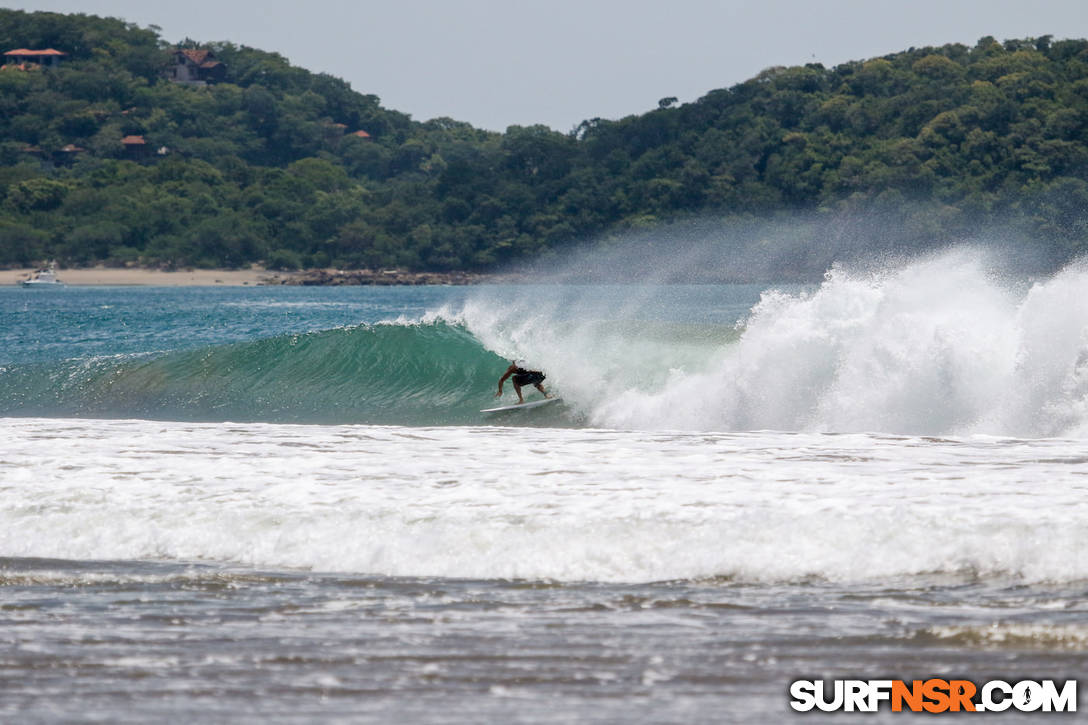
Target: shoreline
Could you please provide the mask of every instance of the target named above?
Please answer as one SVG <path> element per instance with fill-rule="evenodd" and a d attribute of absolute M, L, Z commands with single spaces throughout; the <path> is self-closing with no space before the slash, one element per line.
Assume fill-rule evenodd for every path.
<path fill-rule="evenodd" d="M 101 267 L 56 269 L 57 280 L 65 286 L 120 286 L 173 287 L 192 286 L 221 287 L 244 286 L 457 286 L 487 284 L 533 284 L 540 281 L 535 273 L 524 271 L 482 273 L 458 271 L 446 272 L 408 272 L 397 270 L 355 270 L 313 269 L 294 271 L 275 271 L 258 268 L 228 270 L 224 269 L 186 269 L 167 271 L 151 268 L 109 268 Z M 695 284 L 780 284 L 784 282 L 808 285 L 819 281 L 799 279 L 772 280 L 723 278 L 689 281 Z M 32 277 L 38 268 L 0 269 L 0 288 L 19 286 L 21 281 Z M 569 276 L 562 278 L 551 278 L 551 282 L 621 284 L 622 281 Z"/>
<path fill-rule="evenodd" d="M 56 270 L 57 280 L 67 286 L 268 286 L 336 286 L 359 285 L 381 286 L 398 285 L 464 285 L 495 281 L 513 282 L 513 275 L 490 275 L 462 272 L 403 272 L 395 270 L 376 271 L 366 270 L 329 270 L 321 269 L 290 272 L 265 270 L 258 268 L 233 270 L 211 269 L 188 269 L 169 271 L 147 268 L 120 268 L 92 267 L 88 268 L 62 268 Z M 32 277 L 37 268 L 0 269 L 0 287 L 17 286 L 24 280 Z"/>

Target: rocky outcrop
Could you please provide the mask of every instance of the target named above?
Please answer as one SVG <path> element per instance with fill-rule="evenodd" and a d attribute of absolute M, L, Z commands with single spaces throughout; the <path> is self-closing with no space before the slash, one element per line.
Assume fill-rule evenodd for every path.
<path fill-rule="evenodd" d="M 293 273 L 273 273 L 262 279 L 262 284 L 271 285 L 326 286 L 352 286 L 363 285 L 380 286 L 403 285 L 465 285 L 476 284 L 489 280 L 489 276 L 467 272 L 406 272 L 398 270 L 337 270 L 316 269 Z"/>

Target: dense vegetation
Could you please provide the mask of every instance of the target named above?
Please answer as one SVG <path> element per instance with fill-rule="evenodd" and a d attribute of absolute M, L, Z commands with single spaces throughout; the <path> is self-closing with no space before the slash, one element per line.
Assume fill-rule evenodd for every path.
<path fill-rule="evenodd" d="M 57 68 L 0 71 L 0 264 L 30 264 L 54 257 L 64 263 L 237 266 L 260 260 L 274 267 L 323 266 L 478 270 L 548 254 L 568 243 L 690 217 L 748 221 L 803 209 L 817 222 L 802 244 L 817 245 L 858 218 L 879 215 L 899 245 L 925 246 L 996 223 L 1021 232 L 1058 259 L 1088 250 L 1088 41 L 1044 38 L 917 49 L 828 69 L 817 64 L 767 70 L 751 80 L 683 105 L 663 98 L 654 111 L 618 120 L 589 119 L 567 135 L 541 126 L 511 127 L 500 135 L 445 118 L 418 123 L 336 78 L 293 67 L 280 55 L 226 43 L 184 45 L 211 49 L 228 70 L 224 81 L 203 88 L 173 83 L 162 76 L 173 55 L 157 33 L 110 18 L 0 10 L 0 49 L 53 47 L 70 54 Z M 149 152 L 136 153 L 120 144 L 125 135 L 143 135 Z M 823 265 L 817 254 L 798 264 Z"/>

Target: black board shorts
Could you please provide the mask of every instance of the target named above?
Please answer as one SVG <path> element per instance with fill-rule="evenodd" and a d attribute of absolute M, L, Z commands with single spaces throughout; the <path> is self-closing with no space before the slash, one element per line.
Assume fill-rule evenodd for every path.
<path fill-rule="evenodd" d="M 534 385 L 540 383 L 545 380 L 546 376 L 542 372 L 536 371 L 531 371 L 523 373 L 518 373 L 513 376 L 512 380 L 516 385 L 521 386 Z"/>

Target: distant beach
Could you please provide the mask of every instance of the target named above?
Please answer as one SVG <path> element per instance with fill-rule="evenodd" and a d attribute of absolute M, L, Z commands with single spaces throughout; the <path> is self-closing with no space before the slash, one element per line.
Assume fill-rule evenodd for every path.
<path fill-rule="evenodd" d="M 218 270 L 192 269 L 173 271 L 164 271 L 155 269 L 94 267 L 68 269 L 58 268 L 56 272 L 58 280 L 69 285 L 118 286 L 237 286 L 261 284 L 263 279 L 270 277 L 272 273 L 260 269 Z M 0 270 L 0 285 L 16 285 L 32 276 L 37 269 L 26 268 L 18 269 Z"/>

